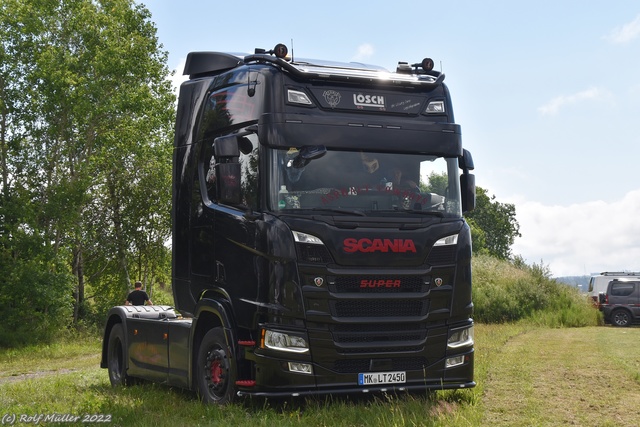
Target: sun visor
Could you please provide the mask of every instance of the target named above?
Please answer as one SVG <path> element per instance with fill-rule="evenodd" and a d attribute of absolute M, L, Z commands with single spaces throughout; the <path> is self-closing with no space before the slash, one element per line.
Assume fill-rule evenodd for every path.
<path fill-rule="evenodd" d="M 261 144 L 283 148 L 316 145 L 322 145 L 328 148 L 357 150 L 406 152 L 411 153 L 425 153 L 447 157 L 456 157 L 463 156 L 460 125 L 447 123 L 417 122 L 407 125 L 406 120 L 401 127 L 386 120 L 384 125 L 376 124 L 339 122 L 306 115 L 290 114 L 265 114 L 259 119 L 258 132 Z"/>

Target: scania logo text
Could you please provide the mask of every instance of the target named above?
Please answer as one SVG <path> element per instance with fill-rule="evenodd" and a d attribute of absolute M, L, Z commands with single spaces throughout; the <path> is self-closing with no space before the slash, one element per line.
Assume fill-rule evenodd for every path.
<path fill-rule="evenodd" d="M 360 252 L 364 253 L 381 252 L 386 253 L 390 252 L 399 253 L 404 253 L 409 252 L 416 253 L 417 251 L 413 240 L 409 239 L 374 239 L 364 238 L 360 239 L 352 238 L 346 238 L 343 243 L 345 252 L 350 253 Z"/>

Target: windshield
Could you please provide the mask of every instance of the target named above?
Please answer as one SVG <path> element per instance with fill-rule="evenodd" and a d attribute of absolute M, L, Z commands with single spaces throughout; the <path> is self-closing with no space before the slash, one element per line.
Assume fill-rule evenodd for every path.
<path fill-rule="evenodd" d="M 355 151 L 328 151 L 324 155 L 304 163 L 295 159 L 300 153 L 295 147 L 288 150 L 267 149 L 271 170 L 269 188 L 269 203 L 271 210 L 289 213 L 308 210 L 361 215 L 372 215 L 383 212 L 412 213 L 425 213 L 449 217 L 461 217 L 460 193 L 457 158 L 447 158 L 417 154 L 402 154 Z"/>

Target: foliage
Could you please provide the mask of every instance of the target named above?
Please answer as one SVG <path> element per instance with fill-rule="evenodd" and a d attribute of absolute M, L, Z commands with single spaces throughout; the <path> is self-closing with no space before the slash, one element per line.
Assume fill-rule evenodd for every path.
<path fill-rule="evenodd" d="M 549 269 L 542 264 L 529 266 L 520 261 L 512 262 L 485 255 L 475 255 L 473 261 L 473 283 L 474 319 L 479 322 L 488 323 L 501 323 L 525 320 L 534 324 L 555 327 L 572 327 L 602 324 L 600 313 L 592 307 L 587 298 L 579 293 L 577 289 L 558 282 L 551 278 Z"/>
<path fill-rule="evenodd" d="M 5 274 L 0 283 L 2 297 L 23 318 L 39 319 L 39 324 L 66 326 L 57 317 L 63 308 L 68 311 L 69 297 L 73 295 L 73 318 L 75 322 L 125 298 L 132 277 L 149 285 L 166 280 L 169 251 L 165 245 L 170 233 L 170 188 L 171 148 L 175 98 L 167 78 L 166 53 L 161 51 L 149 11 L 130 0 L 64 0 L 59 2 L 4 0 L 0 9 L 0 166 L 2 178 L 0 190 L 0 247 L 2 262 L 15 274 Z M 35 305 L 36 300 L 64 301 L 59 310 Z M 28 299 L 16 290 L 29 288 Z M 21 245 L 27 245 L 31 251 L 21 250 Z M 0 329 L 0 336 L 11 335 Z"/>
<path fill-rule="evenodd" d="M 516 219 L 515 205 L 506 203 L 508 204 L 497 202 L 495 196 L 489 197 L 486 190 L 480 187 L 476 187 L 476 206 L 475 210 L 465 213 L 465 217 L 469 223 L 472 229 L 472 237 L 476 238 L 473 242 L 473 253 L 478 254 L 485 253 L 501 259 L 508 259 L 511 255 L 511 249 L 516 237 L 520 237 L 519 225 Z"/>
<path fill-rule="evenodd" d="M 480 187 L 476 187 L 476 206 L 473 211 L 465 213 L 465 218 L 471 229 L 474 254 L 488 254 L 501 259 L 509 259 L 511 255 L 511 248 L 516 237 L 520 237 L 519 226 L 516 217 L 515 206 L 511 204 L 505 204 L 498 202 L 494 196 L 489 198 L 486 190 Z M 442 194 L 446 194 L 447 185 L 447 174 L 433 172 L 428 175 L 427 183 L 420 182 L 421 191 Z"/>
<path fill-rule="evenodd" d="M 15 231 L 13 238 L 15 244 L 11 253 L 4 248 L 0 248 L 0 305 L 3 309 L 3 318 L 0 330 L 0 347 L 13 347 L 39 341 L 50 341 L 71 321 L 72 305 L 70 279 L 63 265 L 56 265 L 56 260 L 48 257 L 49 252 L 37 236 L 30 236 Z"/>

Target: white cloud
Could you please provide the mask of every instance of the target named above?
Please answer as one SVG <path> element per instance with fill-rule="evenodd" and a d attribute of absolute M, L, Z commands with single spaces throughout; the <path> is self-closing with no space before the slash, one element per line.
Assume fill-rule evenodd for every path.
<path fill-rule="evenodd" d="M 622 44 L 627 43 L 635 39 L 640 36 L 640 14 L 634 20 L 621 26 L 614 29 L 606 36 L 604 38 L 612 43 L 617 44 Z"/>
<path fill-rule="evenodd" d="M 538 202 L 515 203 L 516 213 L 522 236 L 516 240 L 512 248 L 514 255 L 520 255 L 529 263 L 540 263 L 549 266 L 554 276 L 581 275 L 599 271 L 624 270 L 640 271 L 640 223 L 637 219 L 637 213 L 640 209 L 640 190 L 635 190 L 628 193 L 621 200 L 611 203 L 596 201 L 566 206 L 546 206 Z"/>
<path fill-rule="evenodd" d="M 601 88 L 593 87 L 588 89 L 571 95 L 562 95 L 554 98 L 546 104 L 539 107 L 538 110 L 542 115 L 552 115 L 557 114 L 562 107 L 579 103 L 584 101 L 613 99 L 611 93 Z"/>
<path fill-rule="evenodd" d="M 368 59 L 373 56 L 374 52 L 374 47 L 370 44 L 363 44 L 359 46 L 358 47 L 357 52 L 353 58 L 351 59 L 354 61 L 364 61 Z"/>

